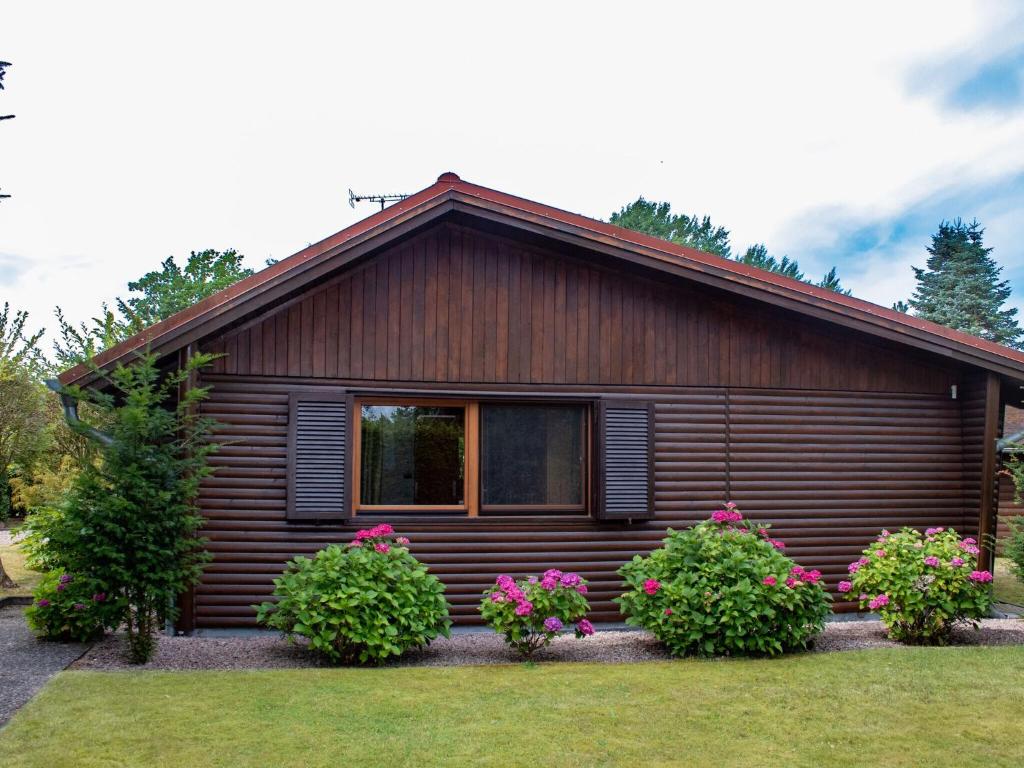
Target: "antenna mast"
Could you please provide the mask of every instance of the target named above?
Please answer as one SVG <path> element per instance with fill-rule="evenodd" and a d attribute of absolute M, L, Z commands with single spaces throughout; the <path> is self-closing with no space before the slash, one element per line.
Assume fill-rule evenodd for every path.
<path fill-rule="evenodd" d="M 366 201 L 379 202 L 382 210 L 384 209 L 386 203 L 391 202 L 397 202 L 405 199 L 410 196 L 406 194 L 390 194 L 368 195 L 358 195 L 349 188 L 348 193 L 350 207 L 354 209 L 356 202 Z"/>

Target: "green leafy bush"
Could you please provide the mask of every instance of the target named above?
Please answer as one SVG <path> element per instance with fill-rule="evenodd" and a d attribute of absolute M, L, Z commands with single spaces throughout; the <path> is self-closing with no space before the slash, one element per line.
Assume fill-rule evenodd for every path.
<path fill-rule="evenodd" d="M 410 554 L 405 537 L 395 537 L 391 525 L 381 524 L 371 529 L 358 531 L 354 540 L 345 547 L 332 545 L 320 551 L 311 559 L 300 556 L 291 561 L 282 576 L 275 580 L 274 594 L 279 600 L 256 606 L 258 621 L 288 635 L 308 638 L 311 649 L 324 655 L 334 663 L 353 664 L 379 663 L 413 648 L 425 646 L 439 635 L 449 636 L 448 606 L 444 596 L 444 585 Z"/>
<path fill-rule="evenodd" d="M 619 570 L 629 590 L 616 599 L 629 624 L 648 629 L 674 655 L 773 655 L 809 647 L 830 613 L 830 597 L 821 584 L 821 574 L 815 570 L 807 571 L 782 554 L 783 542 L 769 538 L 768 526 L 747 522 L 731 502 L 709 519 L 685 531 L 669 530 L 663 546 L 647 556 L 636 556 Z"/>
<path fill-rule="evenodd" d="M 549 569 L 539 577 L 516 580 L 507 575 L 499 575 L 494 586 L 485 592 L 479 609 L 485 622 L 493 629 L 504 636 L 506 642 L 529 660 L 536 651 L 548 645 L 552 639 L 573 624 L 575 636 L 580 638 L 594 634 L 593 625 L 584 617 L 589 609 L 586 581 L 574 573 L 564 573 L 557 569 Z"/>
<path fill-rule="evenodd" d="M 95 639 L 106 630 L 115 628 L 121 621 L 123 614 L 123 606 L 119 605 L 117 600 L 107 594 L 103 585 L 93 579 L 60 571 L 54 571 L 45 575 L 34 593 L 34 602 L 26 609 L 25 614 L 29 627 L 38 635 L 46 639 L 83 642 Z"/>
<path fill-rule="evenodd" d="M 893 535 L 884 530 L 873 545 L 864 550 L 862 557 L 849 565 L 850 580 L 839 583 L 840 592 L 859 602 L 861 608 L 878 612 L 888 629 L 890 638 L 910 644 L 945 644 L 958 624 L 977 626 L 977 620 L 988 615 L 992 600 L 991 589 L 992 573 L 974 568 L 979 551 L 976 540 L 969 538 L 963 539 L 953 530 L 940 527 L 927 529 L 923 534 L 917 529 L 905 528 Z"/>
<path fill-rule="evenodd" d="M 1004 543 L 1004 554 L 1011 562 L 1010 568 L 1018 580 L 1024 582 L 1024 516 L 1015 516 L 1008 519 L 1010 534 Z"/>

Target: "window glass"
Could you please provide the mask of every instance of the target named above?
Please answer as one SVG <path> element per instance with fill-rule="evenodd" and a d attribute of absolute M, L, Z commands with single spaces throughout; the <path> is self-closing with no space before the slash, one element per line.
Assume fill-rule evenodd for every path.
<path fill-rule="evenodd" d="M 465 429 L 465 412 L 463 407 L 442 407 L 407 405 L 362 405 L 361 413 L 360 504 L 367 505 L 464 505 Z"/>
<path fill-rule="evenodd" d="M 549 506 L 580 509 L 584 503 L 583 487 L 585 475 L 585 410 L 583 406 L 513 405 L 482 404 L 481 409 L 481 501 L 483 506 Z"/>

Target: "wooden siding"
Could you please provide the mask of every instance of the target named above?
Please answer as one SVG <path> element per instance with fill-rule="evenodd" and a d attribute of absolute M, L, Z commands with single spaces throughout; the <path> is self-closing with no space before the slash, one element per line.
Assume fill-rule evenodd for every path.
<path fill-rule="evenodd" d="M 253 625 L 252 604 L 266 598 L 285 561 L 298 554 L 310 554 L 331 542 L 348 541 L 356 527 L 387 519 L 412 539 L 412 550 L 446 583 L 457 620 L 475 623 L 478 595 L 499 573 L 528 574 L 554 566 L 576 570 L 593 583 L 590 595 L 596 621 L 621 620 L 611 599 L 621 591 L 615 570 L 633 555 L 656 546 L 668 527 L 689 527 L 731 497 L 749 517 L 772 523 L 775 535 L 788 543 L 787 552 L 805 566 L 821 569 L 832 587 L 845 573 L 845 567 L 882 527 L 949 525 L 973 530 L 977 516 L 971 509 L 961 439 L 961 403 L 943 395 L 694 388 L 653 389 L 628 395 L 655 402 L 655 520 L 634 525 L 567 518 L 402 519 L 393 514 L 354 519 L 351 524 L 314 526 L 286 522 L 286 450 L 289 394 L 294 391 L 324 391 L 319 385 L 233 376 L 210 376 L 203 382 L 214 386 L 203 412 L 224 424 L 217 437 L 224 447 L 212 460 L 219 471 L 204 482 L 200 500 L 213 559 L 196 591 L 197 627 Z"/>
<path fill-rule="evenodd" d="M 755 387 L 946 394 L 958 378 L 952 367 L 913 351 L 770 307 L 662 275 L 657 281 L 624 269 L 610 267 L 451 224 L 441 225 L 396 246 L 203 346 L 208 351 L 224 353 L 213 372 L 232 374 L 413 382 Z"/>

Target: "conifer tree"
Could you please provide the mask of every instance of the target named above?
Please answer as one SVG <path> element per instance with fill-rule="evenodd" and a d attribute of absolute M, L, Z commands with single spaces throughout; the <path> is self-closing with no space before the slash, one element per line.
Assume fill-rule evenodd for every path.
<path fill-rule="evenodd" d="M 990 255 L 992 250 L 983 244 L 984 230 L 976 220 L 967 224 L 958 219 L 952 222 L 942 222 L 928 249 L 929 257 L 924 268 L 913 267 L 918 284 L 909 303 L 919 317 L 999 343 L 1017 347 L 1022 332 L 1015 317 L 1017 309 L 1003 307 L 1012 292 L 1008 280 L 999 280 L 1002 269 Z"/>

